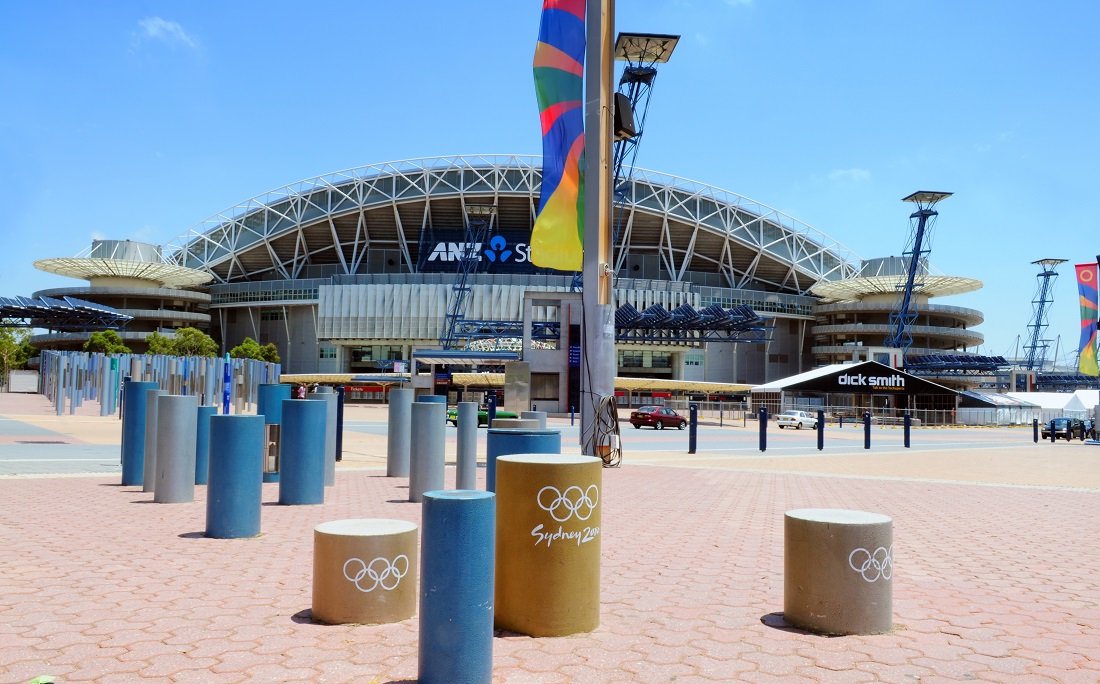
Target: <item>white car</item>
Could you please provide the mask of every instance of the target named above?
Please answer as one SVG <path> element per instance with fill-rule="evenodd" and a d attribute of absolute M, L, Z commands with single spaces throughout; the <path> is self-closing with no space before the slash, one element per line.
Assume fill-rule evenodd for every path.
<path fill-rule="evenodd" d="M 800 429 L 804 427 L 812 428 L 816 428 L 817 424 L 817 417 L 805 411 L 790 410 L 776 416 L 776 421 L 780 429 L 788 426 L 792 426 L 796 429 Z"/>

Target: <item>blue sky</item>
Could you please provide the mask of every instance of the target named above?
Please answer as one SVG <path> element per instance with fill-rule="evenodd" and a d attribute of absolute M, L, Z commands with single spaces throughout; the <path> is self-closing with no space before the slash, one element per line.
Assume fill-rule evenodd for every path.
<path fill-rule="evenodd" d="M 1086 2 L 818 0 L 618 0 L 617 30 L 682 34 L 676 54 L 660 71 L 638 160 L 639 166 L 712 184 L 776 208 L 832 236 L 865 259 L 903 252 L 911 207 L 899 198 L 920 189 L 956 192 L 941 205 L 930 258 L 941 272 L 983 280 L 983 290 L 940 301 L 982 310 L 986 353 L 1008 354 L 1030 320 L 1039 257 L 1063 258 L 1048 338 L 1061 337 L 1061 351 L 1075 353 L 1079 325 L 1072 263 L 1092 261 L 1100 249 L 1095 197 L 1100 141 L 1099 4 Z M 33 270 L 34 259 L 75 255 L 98 237 L 168 242 L 213 213 L 268 190 L 328 172 L 390 160 L 452 154 L 541 153 L 530 67 L 540 11 L 539 0 L 486 0 L 479 2 L 334 2 L 311 5 L 281 2 L 82 2 L 4 3 L 0 11 L 0 200 L 0 229 L 6 248 L 0 295 L 23 295 L 74 281 Z"/>

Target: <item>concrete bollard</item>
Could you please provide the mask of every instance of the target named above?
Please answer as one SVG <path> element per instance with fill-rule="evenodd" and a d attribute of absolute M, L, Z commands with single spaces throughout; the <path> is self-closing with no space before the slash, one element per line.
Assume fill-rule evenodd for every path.
<path fill-rule="evenodd" d="M 122 426 L 122 476 L 121 485 L 126 486 L 135 486 L 144 484 L 145 435 L 147 416 L 147 391 L 156 389 L 156 383 L 129 381 L 124 387 Z"/>
<path fill-rule="evenodd" d="M 474 402 L 459 402 L 457 409 L 457 428 L 458 432 L 457 447 L 456 488 L 462 490 L 476 490 L 478 404 Z"/>
<path fill-rule="evenodd" d="M 324 402 L 325 412 L 324 450 L 325 454 L 324 461 L 324 486 L 329 487 L 334 486 L 335 481 L 336 440 L 337 398 L 331 387 L 319 387 L 310 399 Z"/>
<path fill-rule="evenodd" d="M 196 435 L 195 484 L 200 485 L 208 484 L 210 440 L 210 420 L 212 416 L 217 415 L 217 406 L 199 406 L 197 410 Z"/>
<path fill-rule="evenodd" d="M 282 410 L 283 420 L 280 459 L 279 505 L 308 505 L 324 503 L 325 461 L 326 457 L 325 442 L 327 407 L 325 403 L 317 401 L 284 400 Z M 262 469 L 261 452 L 257 452 L 256 458 Z"/>
<path fill-rule="evenodd" d="M 534 636 L 561 636 L 594 630 L 600 622 L 600 552 L 601 498 L 603 463 L 600 458 L 555 454 L 518 454 L 499 457 L 498 506 L 496 547 L 495 624 L 499 628 Z"/>
<path fill-rule="evenodd" d="M 257 398 L 257 414 L 264 416 L 265 430 L 265 436 L 263 482 L 268 483 L 274 483 L 279 481 L 279 474 L 277 458 L 282 419 L 282 402 L 291 399 L 291 385 L 281 383 L 266 383 L 258 385 Z M 266 426 L 280 426 L 272 428 Z M 276 443 L 272 445 L 269 440 Z"/>
<path fill-rule="evenodd" d="M 534 430 L 541 429 L 540 422 L 536 419 L 512 418 L 496 418 L 490 427 L 502 429 L 530 429 Z"/>
<path fill-rule="evenodd" d="M 377 624 L 397 622 L 410 618 L 415 614 L 417 601 L 417 525 L 408 521 L 387 519 L 351 519 L 325 522 L 314 528 L 312 618 L 318 621 L 331 624 Z"/>
<path fill-rule="evenodd" d="M 159 397 L 166 394 L 166 390 L 152 389 L 146 392 L 146 414 L 143 483 L 143 492 L 153 492 L 155 488 L 157 433 L 158 429 L 157 418 L 158 401 Z"/>
<path fill-rule="evenodd" d="M 263 446 L 264 434 L 263 417 L 258 415 L 215 415 L 210 416 L 210 453 L 205 536 L 224 539 L 254 537 L 261 533 L 262 487 L 262 462 L 260 457 Z"/>
<path fill-rule="evenodd" d="M 419 683 L 424 684 L 490 684 L 492 680 L 496 503 L 494 494 L 480 491 L 425 491 L 422 513 L 421 585 L 419 619 Z"/>
<path fill-rule="evenodd" d="M 486 490 L 496 492 L 496 461 L 501 456 L 515 454 L 561 454 L 561 435 L 559 430 L 548 430 L 505 428 L 489 428 L 487 438 L 486 475 Z M 503 419 L 498 419 L 497 424 L 501 423 Z"/>
<path fill-rule="evenodd" d="M 388 436 L 387 447 L 387 477 L 408 477 L 410 468 L 411 408 L 414 390 L 410 389 L 394 389 L 389 392 Z"/>
<path fill-rule="evenodd" d="M 894 572 L 893 559 L 892 520 L 888 516 L 860 511 L 828 509 L 800 509 L 786 512 L 784 520 L 784 619 L 793 626 L 822 634 L 878 634 L 888 632 L 892 627 L 892 579 Z"/>
<path fill-rule="evenodd" d="M 158 398 L 158 427 L 156 469 L 154 501 L 158 503 L 187 503 L 194 501 L 195 458 L 197 446 L 197 418 L 198 396 L 165 395 Z"/>
<path fill-rule="evenodd" d="M 538 429 L 546 429 L 547 425 L 547 413 L 542 411 L 536 411 L 522 411 L 520 414 L 520 419 L 535 420 L 539 421 Z"/>
<path fill-rule="evenodd" d="M 411 425 L 409 495 L 409 502 L 421 502 L 424 492 L 444 489 L 445 469 L 445 448 L 446 404 L 436 402 L 416 402 L 411 407 Z"/>

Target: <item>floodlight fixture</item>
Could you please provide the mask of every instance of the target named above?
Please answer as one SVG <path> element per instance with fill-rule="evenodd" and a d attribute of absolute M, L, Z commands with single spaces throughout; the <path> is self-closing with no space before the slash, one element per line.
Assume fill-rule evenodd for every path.
<path fill-rule="evenodd" d="M 620 33 L 617 37 L 614 52 L 615 60 L 620 61 L 625 61 L 636 64 L 646 64 L 667 63 L 680 38 L 678 35 L 639 33 Z"/>
<path fill-rule="evenodd" d="M 1046 258 L 1047 259 L 1042 259 L 1031 262 L 1032 265 L 1037 265 L 1042 268 L 1044 273 L 1053 272 L 1057 266 L 1067 261 L 1066 259 Z"/>
<path fill-rule="evenodd" d="M 952 195 L 952 192 L 926 191 L 917 191 L 903 198 L 901 201 L 915 203 L 921 208 L 930 207 L 940 201 Z"/>
<path fill-rule="evenodd" d="M 464 208 L 466 215 L 471 218 L 485 218 L 493 216 L 496 213 L 497 209 L 496 205 L 490 204 L 466 204 Z"/>

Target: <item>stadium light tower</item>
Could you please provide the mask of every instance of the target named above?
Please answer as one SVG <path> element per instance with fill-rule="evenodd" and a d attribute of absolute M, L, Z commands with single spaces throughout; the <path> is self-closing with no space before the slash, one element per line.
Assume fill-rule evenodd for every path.
<path fill-rule="evenodd" d="M 496 205 L 465 204 L 466 223 L 463 250 L 458 260 L 458 277 L 452 289 L 452 300 L 444 322 L 444 326 L 439 342 L 444 350 L 452 349 L 457 340 L 459 323 L 464 319 L 470 288 L 469 277 L 477 268 L 481 258 L 481 251 L 491 230 L 492 220 L 496 212 Z"/>
<path fill-rule="evenodd" d="M 952 195 L 950 192 L 918 191 L 901 200 L 917 204 L 917 211 L 910 215 L 910 222 L 916 221 L 915 228 L 910 234 L 907 251 L 903 252 L 903 258 L 908 257 L 908 266 L 905 283 L 897 286 L 899 294 L 898 301 L 889 318 L 890 332 L 885 341 L 885 346 L 902 349 L 902 367 L 906 366 L 905 358 L 913 341 L 911 328 L 917 317 L 917 311 L 912 301 L 913 293 L 923 288 L 924 278 L 927 272 L 927 258 L 931 251 L 931 229 L 938 214 L 933 208 L 936 203 Z M 928 232 L 928 240 L 924 239 Z"/>
<path fill-rule="evenodd" d="M 614 161 L 613 186 L 615 209 L 614 241 L 617 245 L 628 191 L 644 129 L 653 88 L 657 74 L 657 65 L 667 63 L 681 36 L 675 35 L 640 33 L 620 33 L 617 37 L 614 49 L 615 60 L 625 62 L 615 97 L 614 141 Z"/>
<path fill-rule="evenodd" d="M 1028 325 L 1028 341 L 1024 348 L 1025 353 L 1024 370 L 1042 370 L 1046 359 L 1046 355 L 1050 341 L 1042 338 L 1048 325 L 1046 319 L 1050 306 L 1053 302 L 1053 287 L 1057 280 L 1058 275 L 1056 267 L 1067 260 L 1048 258 L 1035 261 L 1030 263 L 1040 266 L 1041 270 L 1037 277 L 1037 290 L 1032 302 L 1033 306 L 1032 320 Z"/>

